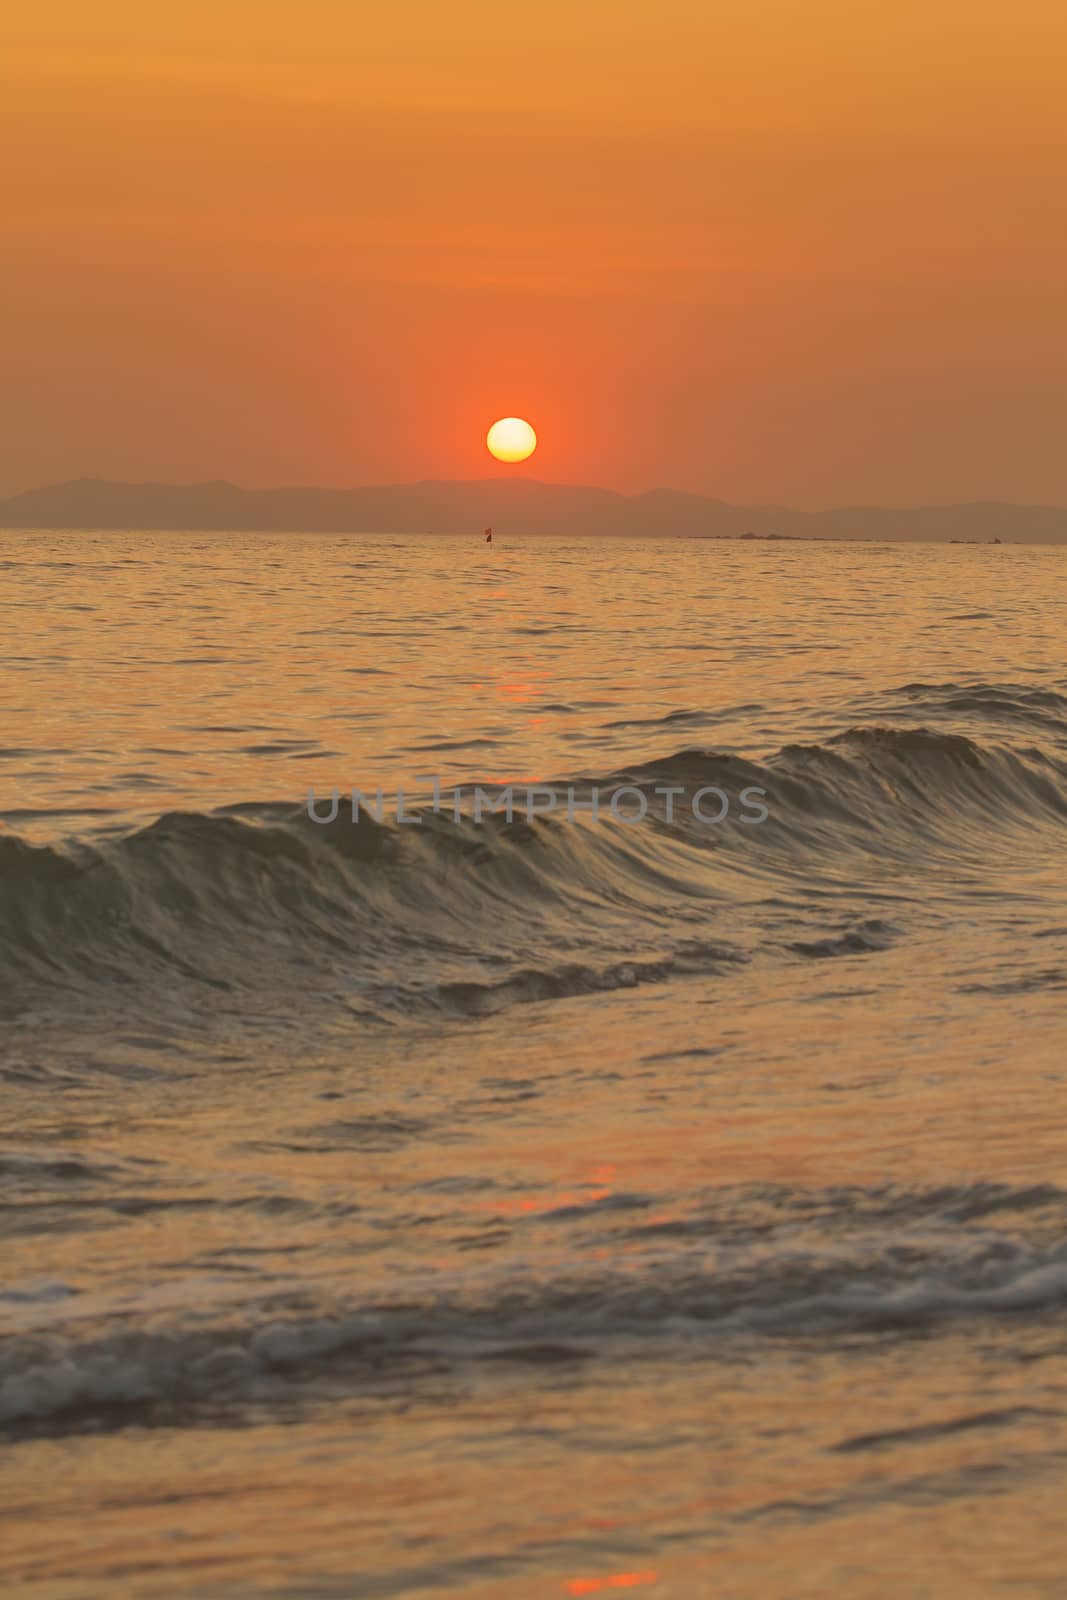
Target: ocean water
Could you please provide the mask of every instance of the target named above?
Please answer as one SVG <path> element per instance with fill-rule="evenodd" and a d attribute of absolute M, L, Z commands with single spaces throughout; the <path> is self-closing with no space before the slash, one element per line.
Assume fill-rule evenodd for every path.
<path fill-rule="evenodd" d="M 653 1600 L 1031 1596 L 1067 1594 L 1067 869 L 1067 550 L 1040 548 L 361 537 L 15 533 L 0 541 L 0 1593 L 43 1600 L 406 1596 L 498 1600 L 633 1593 Z M 474 818 L 477 785 L 501 804 Z M 354 786 L 374 802 L 352 820 Z"/>

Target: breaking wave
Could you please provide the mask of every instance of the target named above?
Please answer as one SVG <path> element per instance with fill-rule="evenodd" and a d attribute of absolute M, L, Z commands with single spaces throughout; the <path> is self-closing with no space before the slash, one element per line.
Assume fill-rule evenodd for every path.
<path fill-rule="evenodd" d="M 35 995 L 190 984 L 221 997 L 262 990 L 339 999 L 357 1016 L 390 1022 L 419 1011 L 474 1018 L 509 1005 L 724 970 L 771 946 L 789 960 L 887 949 L 936 884 L 942 894 L 996 885 L 998 872 L 1028 850 L 1047 857 L 1067 827 L 1067 758 L 1031 743 L 988 743 L 931 728 L 866 724 L 809 744 L 789 744 L 764 761 L 690 748 L 601 777 L 566 780 L 582 806 L 594 789 L 637 788 L 648 806 L 642 822 L 550 815 L 516 816 L 490 811 L 479 821 L 421 807 L 419 827 L 341 810 L 330 823 L 312 821 L 307 806 L 245 803 L 210 814 L 171 813 L 123 837 L 45 847 L 0 834 L 0 1004 L 9 1015 Z M 748 788 L 762 791 L 767 818 L 755 823 L 733 807 L 720 825 L 698 820 L 684 798 L 669 805 L 661 791 L 673 787 L 687 796 L 706 786 L 735 798 Z M 1063 697 L 1050 693 L 1010 700 L 1016 715 L 1060 717 Z M 971 688 L 967 699 L 1007 707 L 1004 695 Z M 777 906 L 773 937 L 759 909 Z M 781 907 L 795 908 L 794 926 L 783 925 Z"/>
<path fill-rule="evenodd" d="M 731 1338 L 819 1339 L 831 1334 L 922 1333 L 960 1319 L 1000 1319 L 1056 1313 L 1067 1303 L 1067 1250 L 1061 1241 L 1067 1196 L 1051 1185 L 1028 1188 L 980 1184 L 920 1191 L 725 1192 L 706 1214 L 668 1230 L 642 1216 L 652 1203 L 642 1195 L 616 1196 L 600 1208 L 613 1213 L 615 1240 L 644 1248 L 625 1272 L 584 1262 L 579 1273 L 514 1280 L 490 1271 L 443 1292 L 437 1279 L 406 1282 L 402 1299 L 361 1299 L 307 1287 L 214 1306 L 211 1317 L 190 1319 L 176 1308 L 70 1319 L 70 1303 L 60 1331 L 50 1332 L 43 1300 L 44 1325 L 8 1338 L 0 1362 L 0 1427 L 11 1430 L 123 1424 L 236 1408 L 282 1397 L 311 1400 L 373 1389 L 396 1379 L 486 1370 L 486 1364 L 544 1365 L 602 1358 L 728 1354 Z M 830 1234 L 817 1225 L 821 1210 L 834 1222 Z M 562 1210 L 557 1227 L 574 1221 Z"/>

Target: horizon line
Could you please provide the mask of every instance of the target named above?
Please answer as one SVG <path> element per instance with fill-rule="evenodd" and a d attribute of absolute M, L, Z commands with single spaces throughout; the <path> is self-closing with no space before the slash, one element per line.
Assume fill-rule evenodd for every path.
<path fill-rule="evenodd" d="M 83 475 L 39 484 L 0 497 L 0 506 L 33 495 L 85 485 L 169 490 L 228 489 L 247 495 L 302 493 L 348 494 L 374 491 L 443 486 L 481 487 L 523 484 L 538 488 L 583 491 L 634 502 L 662 494 L 697 500 L 739 511 L 783 512 L 799 516 L 817 516 L 845 512 L 915 512 L 978 508 L 1067 512 L 1067 506 L 1041 501 L 974 499 L 916 502 L 900 505 L 880 504 L 872 501 L 830 504 L 814 508 L 800 508 L 776 501 L 739 502 L 726 500 L 714 494 L 659 485 L 632 493 L 594 484 L 540 479 L 524 474 L 508 478 L 497 476 L 474 478 L 430 478 L 336 485 L 307 483 L 289 483 L 252 487 L 223 478 L 176 481 L 161 479 L 122 479 Z"/>

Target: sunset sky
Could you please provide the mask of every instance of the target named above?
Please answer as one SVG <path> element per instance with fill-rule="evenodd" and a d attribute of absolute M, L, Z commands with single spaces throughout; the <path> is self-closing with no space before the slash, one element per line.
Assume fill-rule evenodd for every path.
<path fill-rule="evenodd" d="M 1067 9 L 1062 0 L 903 0 L 872 6 L 844 0 L 542 0 L 528 7 L 482 0 L 183 0 L 37 0 L 6 20 L 0 130 L 3 190 L 0 322 L 0 493 L 74 476 L 342 484 L 513 473 L 634 490 L 665 484 L 741 501 L 827 504 L 991 498 L 1067 503 Z M 483 444 L 489 422 L 514 413 L 534 423 L 540 449 L 523 467 L 494 465 Z"/>

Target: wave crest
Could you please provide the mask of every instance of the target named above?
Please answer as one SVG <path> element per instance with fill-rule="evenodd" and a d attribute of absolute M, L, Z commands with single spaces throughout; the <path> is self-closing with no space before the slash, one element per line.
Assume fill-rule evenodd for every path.
<path fill-rule="evenodd" d="M 328 825 L 311 821 L 304 807 L 243 803 L 213 814 L 171 813 L 122 838 L 56 847 L 0 835 L 0 997 L 7 1008 L 35 986 L 76 991 L 189 981 L 223 993 L 268 987 L 286 996 L 328 990 L 380 1017 L 427 1008 L 477 1016 L 509 1004 L 665 978 L 684 968 L 686 943 L 714 932 L 715 955 L 702 970 L 745 957 L 736 935 L 738 906 L 751 906 L 754 880 L 766 901 L 847 876 L 856 887 L 879 884 L 887 868 L 921 887 L 933 873 L 995 871 L 1010 835 L 1013 849 L 1060 847 L 1067 814 L 1067 764 L 1037 748 L 983 745 L 958 733 L 862 724 L 813 745 L 788 745 L 764 762 L 691 747 L 600 778 L 568 779 L 580 802 L 594 788 L 637 787 L 648 802 L 645 821 L 488 814 L 479 822 L 421 808 L 419 826 L 341 813 Z M 768 818 L 756 824 L 732 811 L 718 827 L 698 819 L 684 800 L 671 809 L 661 791 L 715 786 L 734 798 L 750 787 L 764 792 Z M 873 952 L 887 941 L 863 933 L 878 920 L 868 915 L 853 927 L 801 928 L 778 944 L 794 954 Z M 762 931 L 752 922 L 750 946 Z"/>

